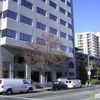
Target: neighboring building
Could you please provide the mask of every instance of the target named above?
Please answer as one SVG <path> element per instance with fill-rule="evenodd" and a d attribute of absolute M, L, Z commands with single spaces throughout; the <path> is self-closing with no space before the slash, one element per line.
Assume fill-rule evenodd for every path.
<path fill-rule="evenodd" d="M 34 39 L 35 43 L 40 38 L 42 33 L 51 33 L 56 35 L 60 38 L 63 43 L 63 49 L 68 57 L 68 61 L 66 67 L 67 68 L 58 68 L 54 70 L 50 70 L 48 73 L 48 77 L 49 81 L 53 81 L 51 80 L 61 77 L 76 78 L 76 69 L 74 55 L 74 35 L 73 16 L 73 11 L 72 0 L 0 0 L 0 65 L 4 65 L 6 67 L 7 71 L 7 76 L 5 76 L 10 78 L 14 77 L 18 77 L 29 78 L 31 77 L 34 81 L 43 83 L 45 78 L 42 73 L 42 72 L 36 69 L 32 69 L 33 71 L 32 75 L 30 72 L 30 67 L 26 65 L 26 67 L 23 63 L 23 49 L 26 49 L 27 47 L 26 42 L 33 42 Z"/>
<path fill-rule="evenodd" d="M 88 66 L 88 61 L 89 63 L 92 59 L 95 63 L 95 67 L 94 65 L 93 68 L 91 70 L 91 78 L 96 78 L 97 77 L 95 73 L 97 67 L 100 67 L 100 58 L 98 57 L 97 57 L 83 53 L 82 51 L 81 53 L 82 50 L 78 48 L 75 48 L 75 52 L 76 66 L 76 78 L 81 80 L 84 85 L 87 79 L 88 81 L 88 74 L 85 69 L 86 66 Z"/>
<path fill-rule="evenodd" d="M 83 33 L 79 33 L 75 34 L 75 38 L 76 46 L 77 47 L 80 49 L 82 49 L 82 52 L 86 54 L 89 54 L 95 56 L 99 56 L 98 53 L 98 38 L 94 33 L 90 32 L 85 32 Z"/>

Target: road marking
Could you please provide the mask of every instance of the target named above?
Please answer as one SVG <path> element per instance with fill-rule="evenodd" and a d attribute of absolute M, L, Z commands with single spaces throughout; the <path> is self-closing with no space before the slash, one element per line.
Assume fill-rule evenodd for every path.
<path fill-rule="evenodd" d="M 42 100 L 44 99 L 39 99 L 27 98 L 22 97 L 10 96 L 0 96 L 2 97 L 13 98 L 23 99 L 28 100 Z"/>
<path fill-rule="evenodd" d="M 91 100 L 91 98 L 86 98 L 88 99 L 83 99 L 86 100 Z"/>

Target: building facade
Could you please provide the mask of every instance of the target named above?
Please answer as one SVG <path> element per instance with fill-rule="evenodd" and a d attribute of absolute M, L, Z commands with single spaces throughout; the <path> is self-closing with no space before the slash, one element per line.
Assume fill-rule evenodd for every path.
<path fill-rule="evenodd" d="M 39 44 L 37 40 L 41 38 L 41 34 L 44 33 L 48 34 L 51 33 L 59 37 L 63 44 L 63 49 L 61 50 L 65 51 L 68 58 L 66 68 L 57 68 L 54 70 L 51 69 L 48 73 L 48 77 L 49 81 L 51 81 L 56 79 L 60 77 L 76 78 L 76 74 L 75 70 L 76 70 L 75 66 L 74 51 L 74 35 L 73 16 L 73 7 L 72 0 L 0 0 L 0 64 L 5 66 L 7 70 L 7 74 L 6 77 L 13 78 L 13 77 L 32 78 L 34 81 L 43 83 L 45 78 L 45 76 L 43 76 L 42 72 L 36 69 L 32 69 L 33 75 L 30 70 L 30 66 L 26 65 L 23 64 L 23 49 L 28 49 L 26 42 L 31 42 L 35 41 L 38 45 Z"/>
<path fill-rule="evenodd" d="M 75 38 L 76 46 L 77 47 L 83 50 L 82 52 L 88 54 L 95 56 L 98 56 L 98 38 L 94 33 L 90 32 L 85 32 L 83 33 L 79 33 L 75 34 Z"/>

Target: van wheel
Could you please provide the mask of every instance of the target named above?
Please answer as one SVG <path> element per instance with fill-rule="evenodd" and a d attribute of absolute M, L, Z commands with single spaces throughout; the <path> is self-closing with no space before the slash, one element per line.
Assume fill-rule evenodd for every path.
<path fill-rule="evenodd" d="M 7 95 L 11 95 L 12 94 L 12 90 L 10 89 L 9 88 L 6 92 Z"/>
<path fill-rule="evenodd" d="M 28 90 L 28 93 L 32 93 L 33 91 L 32 87 L 31 89 L 30 87 Z"/>

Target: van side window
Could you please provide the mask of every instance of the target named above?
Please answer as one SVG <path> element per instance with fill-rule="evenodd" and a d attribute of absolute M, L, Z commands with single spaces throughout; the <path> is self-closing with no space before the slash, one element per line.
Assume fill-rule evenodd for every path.
<path fill-rule="evenodd" d="M 0 80 L 0 85 L 2 81 L 3 80 Z"/>
<path fill-rule="evenodd" d="M 30 84 L 25 80 L 23 80 L 23 84 Z"/>

